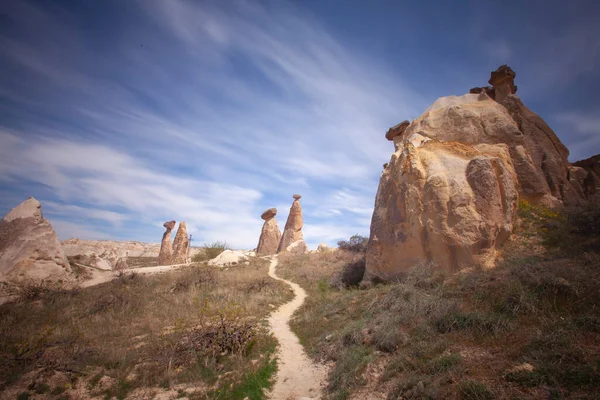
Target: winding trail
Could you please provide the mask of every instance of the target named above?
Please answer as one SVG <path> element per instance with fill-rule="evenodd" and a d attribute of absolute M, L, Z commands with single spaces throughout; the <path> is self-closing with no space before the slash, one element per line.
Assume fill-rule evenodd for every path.
<path fill-rule="evenodd" d="M 321 398 L 321 387 L 325 378 L 325 368 L 318 366 L 309 359 L 300 343 L 298 338 L 290 329 L 289 322 L 294 312 L 301 307 L 308 294 L 297 284 L 281 278 L 276 275 L 276 267 L 278 263 L 277 256 L 273 256 L 269 268 L 269 276 L 285 283 L 292 288 L 295 296 L 291 301 L 281 306 L 271 314 L 268 320 L 272 331 L 279 343 L 277 380 L 270 394 L 270 398 L 274 400 L 304 400 Z"/>

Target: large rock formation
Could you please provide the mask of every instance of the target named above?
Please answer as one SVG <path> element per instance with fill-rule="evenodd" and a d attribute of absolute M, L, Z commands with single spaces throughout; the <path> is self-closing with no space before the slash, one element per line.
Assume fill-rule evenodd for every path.
<path fill-rule="evenodd" d="M 173 258 L 173 251 L 171 239 L 171 230 L 176 226 L 176 221 L 166 221 L 163 225 L 166 229 L 162 239 L 160 250 L 158 258 L 158 265 L 171 265 Z"/>
<path fill-rule="evenodd" d="M 598 196 L 600 196 L 600 154 L 574 163 L 569 170 L 569 179 L 582 197 L 598 200 Z"/>
<path fill-rule="evenodd" d="M 278 247 L 277 252 L 285 251 L 292 243 L 303 239 L 303 235 L 302 230 L 303 226 L 302 209 L 299 200 L 302 195 L 294 194 L 293 196 L 294 200 L 290 210 L 281 240 Z"/>
<path fill-rule="evenodd" d="M 189 241 L 187 231 L 186 223 L 183 221 L 181 221 L 174 240 L 173 247 L 173 264 L 183 264 L 188 262 L 188 247 Z"/>
<path fill-rule="evenodd" d="M 43 218 L 41 205 L 35 198 L 31 197 L 12 210 L 0 221 L 0 281 L 28 279 L 47 279 L 51 280 L 68 279 L 72 277 L 71 268 L 61 247 L 58 237 L 47 220 Z"/>
<path fill-rule="evenodd" d="M 261 214 L 261 218 L 265 221 L 262 228 L 256 252 L 258 256 L 271 255 L 276 253 L 282 236 L 275 217 L 277 213 L 277 208 L 270 208 Z"/>
<path fill-rule="evenodd" d="M 481 138 L 473 137 L 466 143 L 508 143 L 512 159 L 519 178 L 519 191 L 521 198 L 531 202 L 545 205 L 551 207 L 573 206 L 582 204 L 584 198 L 569 179 L 570 164 L 568 161 L 569 151 L 561 142 L 554 132 L 539 115 L 528 109 L 516 95 L 516 87 L 514 83 L 515 73 L 510 67 L 503 65 L 491 74 L 490 82 L 493 86 L 492 94 L 495 101 L 507 111 L 516 124 L 517 130 L 512 129 L 508 130 L 498 129 L 491 136 L 488 132 Z M 475 119 L 471 118 L 471 123 L 482 123 L 487 128 L 495 123 L 490 114 L 483 114 Z M 460 121 L 449 121 L 455 129 L 460 127 Z M 440 139 L 452 140 L 443 133 Z M 479 104 L 487 108 L 484 102 Z M 461 140 L 465 139 L 463 134 Z"/>
<path fill-rule="evenodd" d="M 394 278 L 422 261 L 432 261 L 448 271 L 474 265 L 494 266 L 496 251 L 509 236 L 512 229 L 519 196 L 528 201 L 553 207 L 579 205 L 594 191 L 596 179 L 590 169 L 571 166 L 568 161 L 568 151 L 548 125 L 536 114 L 527 108 L 516 95 L 515 74 L 509 66 L 502 66 L 492 73 L 489 87 L 471 89 L 471 95 L 441 97 L 418 118 L 408 125 L 404 122 L 390 129 L 385 136 L 394 142 L 395 152 L 383 171 L 376 199 L 367 254 L 367 278 Z"/>

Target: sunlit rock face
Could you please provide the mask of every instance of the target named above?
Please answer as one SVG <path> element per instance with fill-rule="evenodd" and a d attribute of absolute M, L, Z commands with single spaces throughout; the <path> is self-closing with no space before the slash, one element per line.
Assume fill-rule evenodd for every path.
<path fill-rule="evenodd" d="M 287 251 L 285 250 L 293 243 L 304 239 L 302 230 L 303 224 L 302 209 L 299 200 L 301 196 L 297 194 L 293 195 L 294 200 L 290 210 L 281 240 L 279 244 L 277 252 Z"/>
<path fill-rule="evenodd" d="M 181 221 L 174 240 L 173 245 L 173 249 L 172 264 L 183 264 L 188 262 L 188 249 L 189 241 L 187 231 L 187 226 L 185 222 Z"/>
<path fill-rule="evenodd" d="M 258 256 L 271 255 L 276 253 L 282 236 L 275 217 L 277 213 L 277 208 L 271 208 L 262 213 L 261 217 L 264 221 L 256 251 Z"/>
<path fill-rule="evenodd" d="M 63 280 L 72 278 L 72 271 L 56 234 L 48 221 L 43 218 L 40 202 L 31 197 L 12 210 L 0 221 L 0 281 L 29 279 L 42 280 Z"/>
<path fill-rule="evenodd" d="M 453 271 L 473 265 L 494 266 L 497 252 L 512 231 L 519 198 L 551 207 L 573 206 L 581 204 L 597 191 L 598 184 L 591 160 L 587 166 L 572 166 L 568 161 L 568 150 L 541 117 L 527 108 L 516 95 L 517 88 L 514 84 L 515 72 L 505 64 L 491 74 L 489 82 L 492 86 L 471 89 L 471 94 L 443 97 L 437 100 L 417 119 L 409 123 L 404 121 L 386 132 L 386 139 L 393 141 L 395 151 L 382 174 L 376 199 L 367 254 L 366 279 L 375 278 L 389 279 L 400 275 L 421 262 L 435 262 L 440 268 Z"/>
<path fill-rule="evenodd" d="M 162 238 L 160 250 L 158 258 L 158 265 L 172 265 L 173 257 L 173 247 L 171 239 L 171 233 L 172 229 L 176 226 L 176 221 L 166 221 L 163 225 L 166 229 L 164 233 Z"/>

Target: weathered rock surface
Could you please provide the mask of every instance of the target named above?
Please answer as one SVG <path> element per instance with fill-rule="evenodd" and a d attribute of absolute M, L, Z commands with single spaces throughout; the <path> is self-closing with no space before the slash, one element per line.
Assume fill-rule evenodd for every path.
<path fill-rule="evenodd" d="M 293 194 L 294 200 L 290 210 L 286 224 L 278 247 L 277 252 L 285 251 L 288 246 L 297 241 L 304 239 L 302 231 L 303 226 L 302 209 L 299 200 L 301 196 L 297 194 Z"/>
<path fill-rule="evenodd" d="M 277 212 L 277 208 L 271 208 L 262 213 L 261 218 L 265 221 L 262 228 L 258 244 L 256 250 L 256 255 L 261 256 L 276 254 L 281 238 L 281 232 L 276 221 L 275 216 Z"/>
<path fill-rule="evenodd" d="M 509 237 L 518 204 L 517 177 L 506 145 L 468 145 L 456 142 L 443 142 L 414 133 L 407 138 L 402 150 L 397 151 L 382 175 L 376 199 L 367 254 L 367 278 L 393 279 L 421 261 L 433 261 L 442 268 L 451 271 L 477 264 L 491 266 L 494 262 L 497 248 Z"/>
<path fill-rule="evenodd" d="M 392 141 L 394 137 L 402 135 L 406 129 L 410 124 L 409 120 L 404 120 L 404 121 L 391 128 L 387 131 L 385 136 L 388 140 Z"/>
<path fill-rule="evenodd" d="M 0 281 L 28 279 L 64 280 L 73 278 L 71 268 L 62 249 L 59 239 L 48 221 L 43 218 L 40 202 L 31 197 L 12 210 L 0 221 Z"/>
<path fill-rule="evenodd" d="M 235 265 L 242 263 L 248 262 L 250 257 L 255 257 L 256 253 L 251 251 L 229 250 L 225 250 L 215 258 L 207 262 L 209 266 L 223 267 Z"/>
<path fill-rule="evenodd" d="M 173 255 L 172 260 L 173 264 L 183 264 L 188 262 L 188 248 L 189 242 L 186 223 L 183 221 L 181 221 L 174 240 L 173 245 Z"/>
<path fill-rule="evenodd" d="M 172 265 L 173 257 L 173 248 L 171 240 L 171 230 L 176 226 L 176 221 L 168 221 L 163 224 L 166 230 L 163 236 L 161 244 L 160 251 L 158 257 L 158 265 Z"/>
<path fill-rule="evenodd" d="M 304 240 L 298 240 L 289 245 L 285 250 L 286 253 L 293 255 L 307 254 L 309 251 L 308 247 Z"/>
<path fill-rule="evenodd" d="M 489 82 L 493 87 L 472 88 L 470 95 L 441 97 L 413 122 L 389 135 L 394 142 L 395 152 L 382 173 L 375 205 L 367 254 L 367 277 L 392 278 L 420 262 L 431 261 L 448 270 L 456 270 L 469 265 L 494 266 L 496 251 L 511 233 L 519 197 L 534 203 L 555 207 L 579 205 L 599 190 L 598 172 L 593 161 L 580 165 L 570 165 L 566 148 L 542 118 L 527 108 L 516 95 L 515 74 L 507 65 L 493 72 Z"/>
<path fill-rule="evenodd" d="M 266 221 L 276 216 L 277 212 L 277 209 L 275 208 L 269 208 L 261 214 L 261 218 Z"/>

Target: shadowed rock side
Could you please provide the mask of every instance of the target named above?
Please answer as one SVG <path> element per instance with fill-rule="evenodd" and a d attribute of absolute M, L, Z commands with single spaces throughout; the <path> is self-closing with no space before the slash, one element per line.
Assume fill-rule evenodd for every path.
<path fill-rule="evenodd" d="M 600 194 L 600 155 L 596 155 L 586 159 L 573 163 L 569 170 L 569 179 L 581 195 L 587 198 L 597 198 Z"/>
<path fill-rule="evenodd" d="M 173 252 L 171 238 L 171 230 L 176 226 L 176 221 L 169 221 L 162 224 L 166 229 L 162 239 L 161 246 L 158 258 L 158 265 L 172 265 Z"/>
<path fill-rule="evenodd" d="M 294 242 L 304 239 L 302 231 L 303 226 L 302 209 L 299 200 L 301 196 L 297 194 L 293 194 L 294 201 L 291 207 L 281 240 L 277 250 L 278 253 L 286 250 Z"/>
<path fill-rule="evenodd" d="M 0 281 L 27 279 L 45 279 L 54 280 L 70 278 L 72 273 L 71 268 L 61 247 L 58 237 L 47 220 L 43 218 L 41 205 L 35 198 L 31 197 L 12 210 L 0 221 Z"/>
<path fill-rule="evenodd" d="M 172 264 L 182 264 L 187 262 L 187 253 L 189 241 L 187 231 L 186 223 L 183 220 L 179 225 L 174 241 L 173 246 L 173 257 Z"/>
<path fill-rule="evenodd" d="M 277 213 L 277 208 L 270 208 L 261 215 L 261 218 L 265 221 L 262 228 L 256 252 L 257 256 L 271 255 L 277 253 L 278 246 L 281 240 L 281 232 L 276 221 L 275 217 Z"/>

